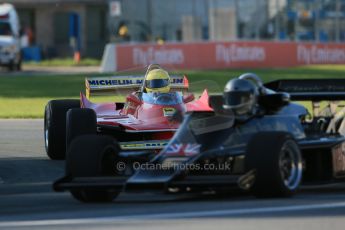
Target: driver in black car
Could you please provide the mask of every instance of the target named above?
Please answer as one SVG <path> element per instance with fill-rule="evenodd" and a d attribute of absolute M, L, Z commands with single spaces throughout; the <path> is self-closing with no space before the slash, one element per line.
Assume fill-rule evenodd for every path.
<path fill-rule="evenodd" d="M 222 107 L 227 110 L 233 110 L 234 114 L 237 121 L 243 122 L 254 116 L 256 114 L 258 107 L 257 105 L 258 101 L 259 92 L 258 88 L 254 84 L 254 83 L 248 80 L 236 78 L 231 80 L 226 84 L 223 95 L 224 102 Z"/>

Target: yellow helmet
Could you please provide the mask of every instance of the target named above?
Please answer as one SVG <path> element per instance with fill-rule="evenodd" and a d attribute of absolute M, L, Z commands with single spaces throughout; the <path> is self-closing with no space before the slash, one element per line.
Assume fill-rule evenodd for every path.
<path fill-rule="evenodd" d="M 157 92 L 162 93 L 168 93 L 170 90 L 170 79 L 169 75 L 165 70 L 161 69 L 154 69 L 150 71 L 149 72 L 146 77 L 145 82 L 145 89 L 147 93 Z"/>

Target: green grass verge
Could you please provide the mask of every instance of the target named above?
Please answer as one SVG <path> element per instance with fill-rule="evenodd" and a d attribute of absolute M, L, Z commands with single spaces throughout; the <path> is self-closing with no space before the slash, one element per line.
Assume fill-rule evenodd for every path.
<path fill-rule="evenodd" d="M 74 98 L 79 98 L 79 92 L 84 90 L 84 83 L 85 75 L 73 75 L 65 76 L 57 75 L 55 76 L 12 76 L 0 77 L 0 118 L 42 118 L 45 104 L 51 99 Z M 261 76 L 265 82 L 270 80 L 286 78 L 292 79 L 313 78 L 341 78 L 345 77 L 345 65 L 312 66 L 284 69 L 251 69 L 241 70 L 237 69 L 233 70 L 201 71 L 184 71 L 190 82 L 190 89 L 198 95 L 205 87 L 209 88 L 211 92 L 221 92 L 226 82 L 230 79 L 246 72 L 253 72 Z M 97 101 L 115 100 L 115 96 L 111 97 L 95 97 L 94 100 Z"/>
<path fill-rule="evenodd" d="M 62 59 L 57 59 L 43 60 L 39 62 L 25 62 L 24 64 L 28 66 L 98 66 L 101 64 L 101 60 L 97 59 L 87 58 L 81 59 L 79 63 L 77 63 L 72 59 L 74 58 L 60 58 Z"/>

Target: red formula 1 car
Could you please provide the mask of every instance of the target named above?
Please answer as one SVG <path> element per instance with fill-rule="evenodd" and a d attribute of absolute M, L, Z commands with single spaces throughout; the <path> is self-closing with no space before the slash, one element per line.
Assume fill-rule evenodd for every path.
<path fill-rule="evenodd" d="M 179 123 L 170 118 L 177 112 L 198 111 L 212 111 L 208 104 L 208 94 L 206 88 L 198 100 L 194 100 L 194 94 L 187 93 L 189 86 L 186 76 L 170 76 L 171 88 L 169 93 L 146 93 L 143 86 L 147 74 L 152 68 L 161 68 L 155 64 L 148 67 L 145 75 L 134 76 L 95 77 L 86 79 L 86 95 L 80 92 L 80 100 L 53 100 L 48 102 L 45 109 L 44 128 L 45 146 L 47 154 L 51 159 L 64 159 L 67 149 L 74 138 L 81 135 L 92 134 L 106 135 L 111 136 L 119 143 L 122 150 L 134 152 L 139 151 L 143 154 L 143 150 L 150 154 L 157 152 L 165 146 L 179 126 Z M 89 99 L 90 95 L 120 94 L 128 94 L 124 103 L 119 102 L 99 103 L 92 103 Z"/>

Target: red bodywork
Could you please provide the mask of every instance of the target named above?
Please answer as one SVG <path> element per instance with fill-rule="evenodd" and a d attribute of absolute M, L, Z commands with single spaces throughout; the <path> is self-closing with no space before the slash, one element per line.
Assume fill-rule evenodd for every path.
<path fill-rule="evenodd" d="M 172 113 L 177 110 L 182 112 L 199 111 L 212 111 L 208 104 L 208 93 L 205 89 L 199 99 L 195 100 L 193 94 L 188 94 L 183 96 L 183 103 L 172 105 L 164 105 L 150 104 L 143 101 L 138 98 L 135 93 L 129 94 L 126 99 L 126 103 L 93 103 L 88 100 L 85 95 L 81 93 L 81 108 L 91 108 L 97 113 L 97 124 L 100 125 L 119 127 L 126 133 L 145 133 L 150 137 L 144 140 L 166 140 L 170 139 L 179 126 L 179 123 L 171 120 Z M 164 111 L 172 112 L 167 115 Z"/>

